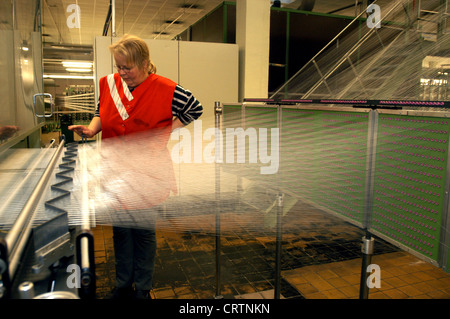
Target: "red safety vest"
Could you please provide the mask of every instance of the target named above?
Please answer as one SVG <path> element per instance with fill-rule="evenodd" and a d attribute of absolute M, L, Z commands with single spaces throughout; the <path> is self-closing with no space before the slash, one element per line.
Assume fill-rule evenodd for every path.
<path fill-rule="evenodd" d="M 133 133 L 156 128 L 168 127 L 169 132 L 171 130 L 172 120 L 172 101 L 176 83 L 166 78 L 151 73 L 144 82 L 134 89 L 131 94 L 127 86 L 118 73 L 115 73 L 101 78 L 99 83 L 100 85 L 100 115 L 102 131 L 102 138 L 127 135 Z"/>
<path fill-rule="evenodd" d="M 117 72 L 101 78 L 99 82 L 100 86 L 100 116 L 103 142 L 101 147 L 105 149 L 109 148 L 103 163 L 106 170 L 111 164 L 111 173 L 115 180 L 104 187 L 106 192 L 111 194 L 116 201 L 115 209 L 143 209 L 158 205 L 167 199 L 171 190 L 176 194 L 177 190 L 170 153 L 167 148 L 167 143 L 170 137 L 172 122 L 172 102 L 176 83 L 164 77 L 152 74 L 143 82 L 131 92 Z M 128 169 L 116 169 L 121 165 Z"/>

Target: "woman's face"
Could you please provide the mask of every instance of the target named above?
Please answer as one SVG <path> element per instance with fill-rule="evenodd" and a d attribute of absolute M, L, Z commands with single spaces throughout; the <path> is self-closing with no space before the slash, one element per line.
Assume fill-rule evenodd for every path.
<path fill-rule="evenodd" d="M 127 65 L 126 59 L 123 55 L 119 54 L 114 55 L 115 64 L 117 71 L 123 80 L 124 80 L 128 87 L 133 88 L 137 86 L 144 81 L 148 77 L 148 73 L 146 65 L 144 65 L 143 69 L 139 69 L 136 65 Z"/>

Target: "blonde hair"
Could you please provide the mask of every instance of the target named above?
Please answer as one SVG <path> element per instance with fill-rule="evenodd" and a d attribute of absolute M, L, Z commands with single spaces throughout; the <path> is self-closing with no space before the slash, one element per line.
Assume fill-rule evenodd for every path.
<path fill-rule="evenodd" d="M 148 68 L 148 73 L 156 73 L 156 67 L 150 58 L 150 52 L 148 47 L 144 40 L 136 36 L 125 34 L 120 40 L 113 44 L 109 46 L 110 52 L 114 55 L 119 54 L 125 57 L 126 61 L 130 64 L 135 65 L 141 70 L 144 66 L 145 62 L 147 62 Z"/>

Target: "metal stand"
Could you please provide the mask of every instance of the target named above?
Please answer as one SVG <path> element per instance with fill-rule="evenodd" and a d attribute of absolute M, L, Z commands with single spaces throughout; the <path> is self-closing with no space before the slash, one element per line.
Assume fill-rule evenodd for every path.
<path fill-rule="evenodd" d="M 215 145 L 215 156 L 216 160 L 215 167 L 215 198 L 216 204 L 216 237 L 215 241 L 216 245 L 216 286 L 215 299 L 222 299 L 223 297 L 221 294 L 221 258 L 220 223 L 220 168 L 218 164 L 219 157 L 220 151 L 219 152 L 220 144 L 219 138 L 220 122 L 220 117 L 222 113 L 220 102 L 215 101 L 215 126 L 216 130 Z"/>
<path fill-rule="evenodd" d="M 276 243 L 276 253 L 275 276 L 275 280 L 274 299 L 280 299 L 281 293 L 281 256 L 282 246 L 281 242 L 282 238 L 282 223 L 281 218 L 282 220 L 283 204 L 283 197 L 280 192 L 277 196 L 277 220 Z"/>
<path fill-rule="evenodd" d="M 360 299 L 368 299 L 369 289 L 367 284 L 367 280 L 370 274 L 367 272 L 368 267 L 371 263 L 371 259 L 373 254 L 374 244 L 374 239 L 368 231 L 362 239 L 362 266 L 361 270 L 360 293 Z"/>
<path fill-rule="evenodd" d="M 80 277 L 80 287 L 78 291 L 80 298 L 85 299 L 95 299 L 96 286 L 95 269 L 94 244 L 94 238 L 92 232 L 88 229 L 86 230 L 81 230 L 80 234 L 76 237 L 76 251 L 77 263 L 80 268 L 81 272 Z"/>

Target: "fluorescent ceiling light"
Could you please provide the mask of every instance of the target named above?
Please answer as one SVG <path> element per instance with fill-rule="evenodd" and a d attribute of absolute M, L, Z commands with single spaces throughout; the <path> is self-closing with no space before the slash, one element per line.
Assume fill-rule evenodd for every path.
<path fill-rule="evenodd" d="M 66 68 L 67 71 L 72 72 L 92 72 L 92 69 L 88 68 Z"/>
<path fill-rule="evenodd" d="M 94 79 L 94 76 L 75 75 L 62 75 L 52 74 L 54 75 L 49 74 L 45 74 L 44 73 L 43 78 L 60 79 Z"/>
<path fill-rule="evenodd" d="M 70 61 L 63 61 L 62 63 L 64 67 L 75 68 L 92 68 L 92 62 L 88 62 Z"/>

